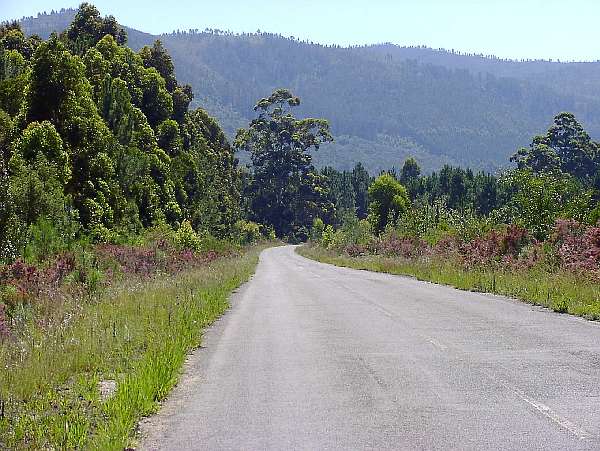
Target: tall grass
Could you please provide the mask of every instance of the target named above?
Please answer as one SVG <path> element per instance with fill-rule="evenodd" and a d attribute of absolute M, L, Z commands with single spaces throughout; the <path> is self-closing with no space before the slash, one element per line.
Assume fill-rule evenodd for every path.
<path fill-rule="evenodd" d="M 298 253 L 308 258 L 330 264 L 357 269 L 411 276 L 421 280 L 452 286 L 464 290 L 493 293 L 513 297 L 530 303 L 547 307 L 557 312 L 573 314 L 593 320 L 600 320 L 600 284 L 569 271 L 551 272 L 540 266 L 519 270 L 493 270 L 488 268 L 468 269 L 450 260 L 438 259 L 421 260 L 398 257 L 387 257 L 374 255 L 352 257 L 333 250 L 325 249 L 319 246 L 306 245 L 297 249 Z"/>
<path fill-rule="evenodd" d="M 0 347 L 0 449 L 7 449 L 122 449 L 130 444 L 135 426 L 140 417 L 152 413 L 176 382 L 181 367 L 189 351 L 200 344 L 202 329 L 216 319 L 228 307 L 228 295 L 253 274 L 261 247 L 255 247 L 240 256 L 227 257 L 173 276 L 162 276 L 150 281 L 130 283 L 111 289 L 95 302 L 81 303 L 60 326 L 45 330 L 43 325 L 30 322 L 26 333 L 19 334 L 19 341 L 4 342 Z M 101 381 L 116 381 L 116 391 L 107 399 L 102 399 L 99 389 Z"/>

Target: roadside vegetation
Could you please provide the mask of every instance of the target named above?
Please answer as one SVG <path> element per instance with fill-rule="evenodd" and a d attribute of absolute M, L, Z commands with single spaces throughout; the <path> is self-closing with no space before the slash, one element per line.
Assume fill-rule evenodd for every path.
<path fill-rule="evenodd" d="M 238 166 L 232 148 L 217 122 L 202 109 L 189 110 L 193 96 L 191 87 L 178 83 L 170 57 L 159 41 L 136 52 L 126 47 L 127 35 L 113 17 L 101 17 L 96 7 L 83 3 L 67 30 L 44 41 L 36 36 L 25 36 L 17 23 L 0 23 L 0 449 L 122 449 L 128 445 L 139 418 L 152 412 L 174 384 L 187 353 L 199 344 L 202 330 L 226 309 L 229 294 L 252 275 L 260 250 L 276 238 L 272 226 L 251 222 L 242 204 L 241 193 L 246 176 Z"/>
<path fill-rule="evenodd" d="M 363 249 L 357 254 L 357 248 L 343 250 L 330 247 L 326 248 L 314 243 L 300 247 L 297 252 L 306 257 L 325 263 L 357 269 L 411 276 L 421 280 L 452 286 L 460 289 L 504 295 L 549 308 L 560 313 L 567 313 L 584 317 L 591 320 L 600 320 L 600 282 L 596 275 L 565 269 L 549 261 L 554 258 L 550 255 L 541 256 L 537 261 L 521 262 L 503 265 L 501 255 L 495 255 L 485 264 L 471 265 L 465 255 L 458 252 L 446 253 L 442 246 L 431 246 L 411 240 L 384 237 L 383 240 L 369 249 Z"/>
<path fill-rule="evenodd" d="M 545 135 L 535 137 L 530 147 L 518 150 L 512 158 L 517 167 L 497 176 L 447 166 L 438 173 L 422 176 L 418 164 L 412 159 L 407 160 L 400 172 L 392 169 L 369 181 L 368 187 L 352 183 L 356 170 L 352 173 L 329 170 L 332 200 L 337 207 L 335 217 L 315 220 L 312 227 L 310 245 L 299 249 L 300 254 L 325 262 L 362 269 L 410 275 L 421 279 L 467 289 L 508 295 L 551 308 L 557 312 L 573 314 L 596 320 L 600 319 L 600 145 L 591 139 L 571 113 L 560 113 Z M 367 206 L 355 200 L 366 196 Z"/>
<path fill-rule="evenodd" d="M 162 245 L 142 248 L 100 246 L 93 250 L 95 264 L 77 263 L 72 278 L 68 276 L 57 282 L 53 272 L 63 263 L 57 263 L 41 275 L 36 269 L 15 264 L 8 269 L 27 292 L 37 292 L 30 300 L 13 307 L 10 328 L 11 335 L 0 349 L 0 444 L 3 449 L 23 448 L 40 449 L 122 449 L 128 445 L 138 419 L 157 410 L 157 402 L 164 398 L 175 383 L 187 353 L 200 344 L 202 329 L 224 312 L 228 305 L 227 297 L 253 273 L 262 246 L 236 248 L 231 246 L 197 252 L 173 253 Z M 90 275 L 82 280 L 83 272 Z"/>

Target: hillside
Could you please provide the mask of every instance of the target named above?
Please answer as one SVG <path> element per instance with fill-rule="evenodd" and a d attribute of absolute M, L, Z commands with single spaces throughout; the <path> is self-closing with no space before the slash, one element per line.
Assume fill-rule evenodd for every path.
<path fill-rule="evenodd" d="M 328 118 L 337 139 L 315 157 L 318 164 L 331 164 L 343 170 L 362 160 L 370 171 L 401 165 L 406 156 L 415 155 L 426 170 L 436 169 L 446 162 L 493 170 L 506 165 L 509 156 L 520 146 L 526 145 L 532 136 L 546 129 L 555 114 L 564 110 L 574 112 L 594 137 L 600 134 L 600 63 L 563 63 L 543 61 L 516 62 L 417 47 L 400 47 L 388 44 L 353 48 L 330 47 L 298 41 L 267 33 L 237 35 L 221 32 L 179 32 L 156 36 L 129 29 L 129 45 L 136 50 L 160 37 L 173 58 L 178 79 L 195 87 L 195 102 L 217 117 L 230 136 L 251 117 L 254 103 L 277 87 L 288 87 L 303 99 L 302 114 Z M 71 10 L 21 20 L 26 32 L 47 36 L 51 31 L 64 29 L 75 13 Z"/>

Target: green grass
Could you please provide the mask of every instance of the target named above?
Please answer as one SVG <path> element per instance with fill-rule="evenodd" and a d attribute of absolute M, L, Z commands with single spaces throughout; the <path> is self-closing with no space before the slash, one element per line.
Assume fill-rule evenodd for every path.
<path fill-rule="evenodd" d="M 530 303 L 547 307 L 557 312 L 581 316 L 591 320 L 600 320 L 600 284 L 572 273 L 565 272 L 557 273 L 538 268 L 515 272 L 507 271 L 493 271 L 489 269 L 468 270 L 451 261 L 432 261 L 410 260 L 377 256 L 350 257 L 316 246 L 306 245 L 296 249 L 300 255 L 325 263 L 357 269 L 411 276 L 421 280 L 447 285 L 465 290 L 498 294 L 516 298 Z"/>
<path fill-rule="evenodd" d="M 45 330 L 43 326 L 30 324 L 21 341 L 0 345 L 0 449 L 80 449 L 121 450 L 132 443 L 132 435 L 139 419 L 154 412 L 158 401 L 164 398 L 176 382 L 182 365 L 189 351 L 200 345 L 202 330 L 226 310 L 230 293 L 248 279 L 254 271 L 262 247 L 253 247 L 240 256 L 229 257 L 175 276 L 163 276 L 149 282 L 127 284 L 104 294 L 96 302 L 85 302 L 72 312 L 71 319 L 60 326 Z M 99 381 L 112 380 L 117 382 L 116 392 L 106 400 L 100 398 Z"/>

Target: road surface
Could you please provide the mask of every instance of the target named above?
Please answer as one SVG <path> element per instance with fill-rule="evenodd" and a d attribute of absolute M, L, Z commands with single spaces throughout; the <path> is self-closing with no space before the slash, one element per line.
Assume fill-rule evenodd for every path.
<path fill-rule="evenodd" d="M 202 348 L 189 358 L 181 382 L 158 414 L 141 424 L 142 449 L 179 450 L 404 449 L 526 449 L 563 450 L 600 449 L 600 325 L 497 296 L 464 292 L 402 277 L 339 268 L 310 261 L 296 254 L 290 245 L 264 251 L 254 278 L 232 298 L 232 309 L 206 333 Z"/>

